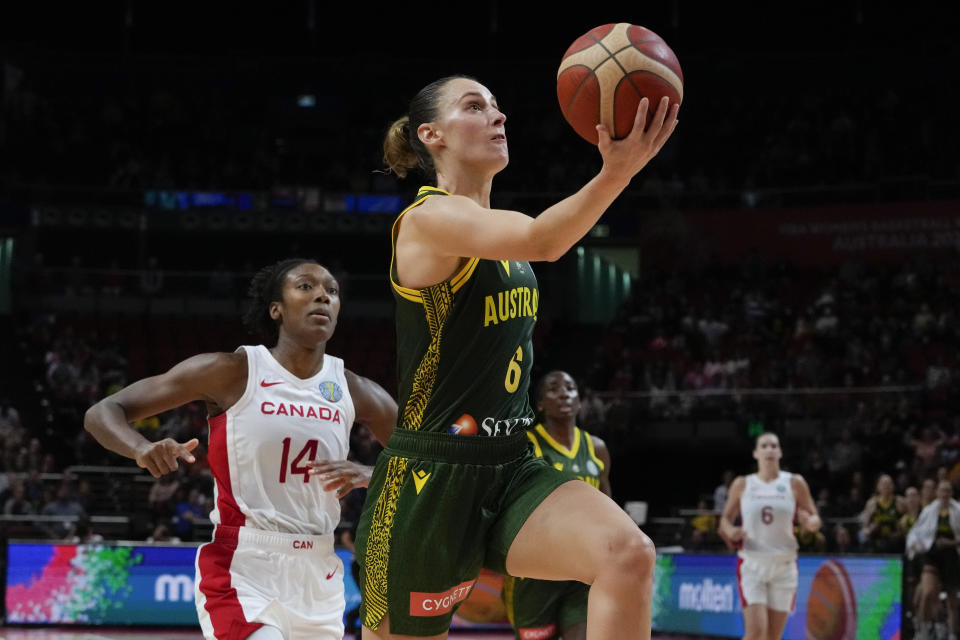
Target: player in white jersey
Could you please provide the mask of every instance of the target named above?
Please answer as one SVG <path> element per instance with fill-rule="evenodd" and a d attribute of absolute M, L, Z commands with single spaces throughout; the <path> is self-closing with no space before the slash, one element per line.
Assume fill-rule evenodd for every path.
<path fill-rule="evenodd" d="M 758 466 L 757 473 L 736 478 L 731 486 L 720 524 L 720 534 L 730 543 L 739 544 L 738 581 L 744 618 L 745 640 L 771 640 L 781 638 L 788 616 L 793 610 L 798 583 L 797 556 L 798 543 L 794 534 L 794 520 L 810 531 L 817 531 L 822 524 L 808 486 L 802 476 L 780 470 L 781 449 L 778 437 L 772 433 L 764 433 L 757 438 L 753 454 Z M 734 523 L 739 514 L 742 524 L 739 528 Z"/>
<path fill-rule="evenodd" d="M 372 469 L 347 461 L 350 430 L 354 421 L 364 423 L 384 445 L 396 423 L 397 404 L 379 385 L 345 369 L 341 359 L 325 354 L 326 344 L 333 334 L 340 309 L 339 286 L 327 269 L 312 261 L 291 258 L 261 270 L 250 284 L 252 304 L 244 322 L 262 335 L 267 346 L 245 346 L 232 353 L 207 353 L 188 358 L 163 374 L 136 382 L 94 405 L 87 412 L 84 425 L 105 448 L 132 459 L 156 477 L 175 471 L 180 458 L 193 463 L 197 439 L 182 443 L 169 438 L 151 443 L 128 424 L 194 401 L 206 401 L 209 418 L 209 464 L 215 480 L 215 506 L 209 517 L 215 525 L 212 541 L 198 548 L 196 590 L 198 615 L 205 638 L 221 640 L 342 639 L 344 607 L 343 568 L 333 549 L 333 532 L 339 521 L 339 498 L 354 487 L 366 486 Z"/>

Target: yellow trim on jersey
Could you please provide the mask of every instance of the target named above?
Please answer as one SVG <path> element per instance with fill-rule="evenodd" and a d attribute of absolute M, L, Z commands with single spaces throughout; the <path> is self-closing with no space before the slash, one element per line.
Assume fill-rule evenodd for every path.
<path fill-rule="evenodd" d="M 411 391 L 406 404 L 403 408 L 399 425 L 402 428 L 416 430 L 420 428 L 426 406 L 430 398 L 435 384 L 440 358 L 440 347 L 446 322 L 453 305 L 453 296 L 449 283 L 444 282 L 422 290 L 422 302 L 431 340 L 415 372 Z"/>
<path fill-rule="evenodd" d="M 391 236 L 391 258 L 389 270 L 390 283 L 400 296 L 408 300 L 419 304 L 423 303 L 422 290 L 405 287 L 394 280 L 393 273 L 396 256 L 396 239 L 398 232 L 398 227 L 404 215 L 411 210 L 424 202 L 430 197 L 436 195 L 451 195 L 440 188 L 426 187 L 421 187 L 414 202 L 404 209 L 397 217 L 392 227 Z M 479 263 L 479 258 L 469 258 L 460 270 L 449 279 L 452 292 L 456 293 L 469 279 Z"/>
<path fill-rule="evenodd" d="M 580 444 L 581 437 L 579 428 L 574 427 L 574 433 L 573 442 L 571 448 L 569 449 L 555 440 L 547 431 L 542 424 L 538 424 L 534 428 L 544 440 L 548 444 L 560 453 L 570 459 L 574 459 L 576 457 Z"/>
<path fill-rule="evenodd" d="M 528 430 L 526 433 L 527 437 L 530 439 L 534 446 L 535 455 L 538 457 L 543 458 L 543 454 L 539 442 L 534 434 Z"/>
<path fill-rule="evenodd" d="M 588 432 L 584 432 L 584 436 L 587 444 L 588 451 L 590 456 L 598 466 L 601 471 L 603 471 L 605 467 L 604 462 L 597 457 L 595 450 L 595 446 L 593 442 L 592 437 Z"/>

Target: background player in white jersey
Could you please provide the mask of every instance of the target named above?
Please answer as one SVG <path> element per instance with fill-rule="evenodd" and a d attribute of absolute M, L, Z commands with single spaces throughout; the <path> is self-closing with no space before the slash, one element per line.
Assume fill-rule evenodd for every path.
<path fill-rule="evenodd" d="M 290 259 L 262 269 L 250 283 L 252 304 L 243 321 L 272 347 L 245 346 L 232 353 L 207 353 L 188 358 L 161 375 L 143 379 L 100 401 L 87 411 L 84 426 L 105 448 L 132 459 L 156 477 L 177 470 L 179 457 L 193 463 L 197 438 L 183 444 L 169 438 L 151 443 L 128 424 L 194 401 L 206 401 L 210 425 L 209 462 L 215 481 L 215 506 L 209 517 L 215 526 L 213 540 L 197 549 L 196 600 L 199 618 L 205 638 L 266 640 L 302 638 L 341 639 L 343 634 L 343 568 L 333 549 L 333 532 L 339 520 L 339 496 L 368 481 L 370 469 L 346 461 L 350 430 L 354 420 L 365 424 L 383 444 L 395 427 L 397 404 L 378 384 L 344 369 L 342 360 L 324 352 L 334 331 L 340 309 L 339 286 L 329 271 L 312 260 Z"/>
<path fill-rule="evenodd" d="M 822 524 L 808 486 L 801 475 L 780 471 L 781 448 L 778 437 L 772 433 L 764 433 L 757 438 L 753 454 L 758 466 L 757 473 L 736 478 L 731 486 L 720 524 L 720 533 L 729 542 L 740 545 L 738 565 L 738 579 L 744 618 L 745 640 L 771 640 L 781 638 L 787 617 L 793 609 L 798 583 L 797 552 L 798 545 L 794 533 L 794 517 L 806 530 L 817 531 Z M 738 514 L 743 526 L 735 526 Z"/>

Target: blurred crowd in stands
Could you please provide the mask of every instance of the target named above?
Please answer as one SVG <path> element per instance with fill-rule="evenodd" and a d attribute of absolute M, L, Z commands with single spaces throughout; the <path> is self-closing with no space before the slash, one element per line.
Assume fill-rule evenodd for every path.
<path fill-rule="evenodd" d="M 307 185 L 333 192 L 378 193 L 397 191 L 397 180 L 379 171 L 382 134 L 426 79 L 421 69 L 394 67 L 388 75 L 374 63 L 334 64 L 317 73 L 324 61 L 240 61 L 226 68 L 210 63 L 129 59 L 122 67 L 110 58 L 78 57 L 62 63 L 41 56 L 17 55 L 4 59 L 0 124 L 0 186 L 78 186 L 114 189 L 181 189 L 260 190 L 287 185 Z M 957 129 L 949 125 L 952 86 L 935 85 L 939 100 L 913 100 L 913 93 L 931 90 L 935 78 L 910 73 L 916 61 L 892 59 L 881 50 L 846 61 L 846 73 L 819 76 L 815 93 L 804 83 L 782 83 L 774 88 L 747 78 L 804 77 L 824 61 L 815 53 L 751 58 L 749 76 L 731 70 L 736 60 L 706 56 L 689 58 L 686 69 L 696 76 L 695 95 L 681 111 L 683 125 L 655 163 L 638 178 L 637 190 L 672 200 L 682 195 L 690 202 L 709 202 L 711 194 L 730 191 L 749 193 L 768 188 L 818 188 L 892 180 L 958 180 L 960 163 L 948 150 L 956 146 Z M 554 61 L 532 61 L 516 64 L 464 62 L 463 70 L 488 83 L 508 116 L 512 164 L 497 180 L 497 190 L 565 192 L 593 176 L 600 158 L 565 124 L 555 100 Z M 377 77 L 376 99 L 368 99 L 357 78 Z M 896 74 L 896 64 L 905 67 L 896 84 L 877 82 L 877 73 Z M 911 135 L 903 135 L 904 123 L 911 123 Z M 137 79 L 149 73 L 149 84 Z"/>
<path fill-rule="evenodd" d="M 750 260 L 731 268 L 715 268 L 693 273 L 652 273 L 640 280 L 616 317 L 596 339 L 591 354 L 576 371 L 582 392 L 581 426 L 605 438 L 613 453 L 635 450 L 653 423 L 724 419 L 745 430 L 753 421 L 783 433 L 784 467 L 804 474 L 829 525 L 818 535 L 803 537 L 804 548 L 880 552 L 902 548 L 903 526 L 932 498 L 936 480 L 945 479 L 960 487 L 960 414 L 956 410 L 959 325 L 951 301 L 958 295 L 960 260 L 917 261 L 889 266 L 849 264 L 838 272 L 772 267 Z M 235 320 L 214 318 L 203 321 L 172 317 L 121 319 L 39 314 L 20 324 L 15 340 L 24 364 L 22 384 L 32 390 L 18 401 L 34 403 L 26 408 L 5 397 L 0 404 L 2 455 L 0 507 L 7 516 L 33 514 L 83 516 L 112 513 L 117 501 L 107 503 L 74 468 L 131 464 L 104 451 L 80 427 L 84 410 L 97 400 L 131 381 L 132 360 L 137 377 L 160 370 L 195 352 L 228 348 L 246 341 Z M 158 482 L 140 483 L 131 505 L 141 510 L 138 533 L 160 539 L 194 540 L 194 523 L 205 519 L 212 503 L 212 481 L 201 450 L 197 462 Z M 693 548 L 718 548 L 714 525 L 733 471 L 712 494 L 707 492 L 709 477 L 692 478 L 687 505 L 694 514 L 680 538 Z M 148 438 L 206 439 L 205 406 L 195 403 L 136 424 Z M 360 359 L 363 351 L 391 352 L 389 319 L 362 328 L 364 335 L 384 334 L 376 349 L 366 349 L 361 339 L 349 339 L 357 351 L 346 360 Z M 358 457 L 371 463 L 378 447 L 363 428 L 353 434 Z M 362 366 L 389 388 L 393 360 L 385 356 Z M 561 338 L 540 340 L 540 357 L 548 362 L 567 346 Z M 79 532 L 47 526 L 40 533 L 57 537 L 85 535 L 90 522 L 81 520 Z M 895 501 L 896 521 L 871 521 L 878 502 L 885 507 Z M 344 521 L 349 525 L 361 504 L 362 492 L 345 499 Z M 620 485 L 619 494 L 628 495 L 643 488 Z M 794 434 L 790 424 L 806 425 Z"/>

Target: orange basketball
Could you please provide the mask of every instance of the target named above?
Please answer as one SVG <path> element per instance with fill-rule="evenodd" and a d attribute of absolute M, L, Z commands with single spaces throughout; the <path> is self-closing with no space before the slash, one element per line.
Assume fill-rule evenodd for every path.
<path fill-rule="evenodd" d="M 807 636 L 808 640 L 856 640 L 857 618 L 856 595 L 850 578 L 842 563 L 828 559 L 819 567 L 812 581 L 808 597 L 806 618 Z"/>
<path fill-rule="evenodd" d="M 640 99 L 646 96 L 650 102 L 647 118 L 647 125 L 664 95 L 673 103 L 681 103 L 683 96 L 683 76 L 677 57 L 663 39 L 649 29 L 625 23 L 597 26 L 573 42 L 562 58 L 557 77 L 557 95 L 563 115 L 580 136 L 596 145 L 599 140 L 595 125 L 604 123 L 615 139 L 625 137 L 632 129 Z"/>
<path fill-rule="evenodd" d="M 503 582 L 503 576 L 483 568 L 477 583 L 467 599 L 460 604 L 457 615 L 470 622 L 479 623 L 507 622 L 505 607 L 501 597 Z"/>

